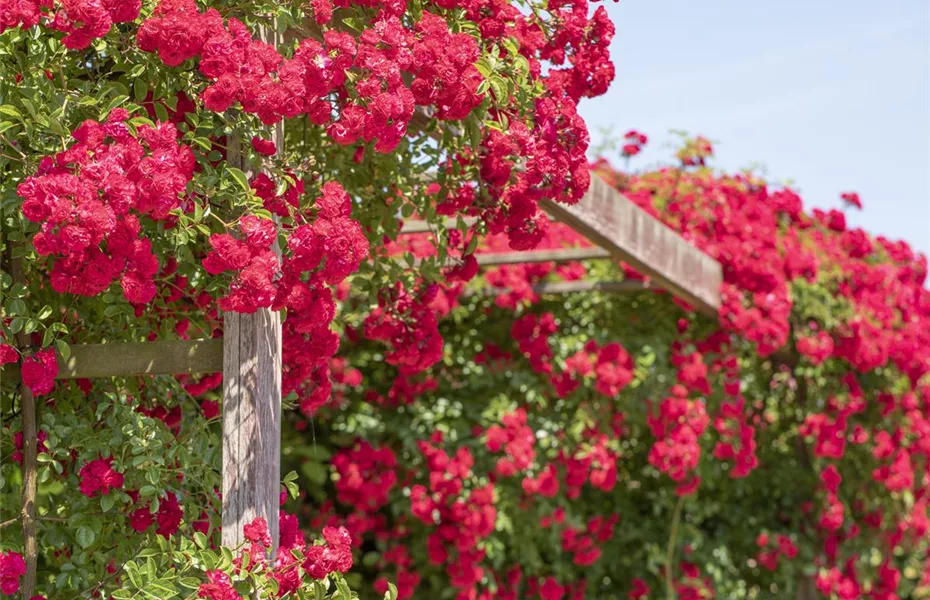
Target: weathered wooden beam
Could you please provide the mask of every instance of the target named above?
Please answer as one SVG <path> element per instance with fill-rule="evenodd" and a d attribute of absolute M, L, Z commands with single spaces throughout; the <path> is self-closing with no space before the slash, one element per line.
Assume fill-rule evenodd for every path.
<path fill-rule="evenodd" d="M 563 263 L 576 261 L 608 258 L 612 255 L 608 251 L 597 247 L 587 247 L 585 248 L 570 248 L 542 250 L 483 253 L 476 253 L 476 260 L 480 266 L 494 266 L 516 264 L 527 264 L 549 262 Z"/>
<path fill-rule="evenodd" d="M 610 253 L 602 248 L 594 247 L 571 248 L 525 251 L 503 252 L 476 253 L 475 257 L 479 266 L 496 266 L 520 264 L 529 264 L 549 262 L 561 263 L 610 258 Z M 450 258 L 446 262 L 447 266 L 453 266 L 460 263 L 459 259 Z M 417 267 L 424 261 L 418 258 L 412 266 Z M 396 256 L 394 260 L 400 260 Z"/>
<path fill-rule="evenodd" d="M 545 282 L 533 286 L 534 293 L 543 294 L 558 294 L 596 291 L 612 293 L 628 293 L 644 291 L 655 289 L 646 283 L 636 280 L 614 281 L 601 281 L 579 280 L 577 281 Z"/>
<path fill-rule="evenodd" d="M 57 378 L 62 380 L 86 378 L 124 377 L 146 375 L 207 373 L 223 371 L 223 339 L 185 340 L 126 343 L 110 343 L 73 345 L 67 361 L 58 355 L 59 371 Z M 20 381 L 19 365 L 5 365 L 0 373 L 3 381 Z"/>
<path fill-rule="evenodd" d="M 542 208 L 609 252 L 615 258 L 626 262 L 643 275 L 651 278 L 655 283 L 709 316 L 716 316 L 720 306 L 720 289 L 722 281 L 722 268 L 718 262 L 689 243 L 678 234 L 633 203 L 599 177 L 592 174 L 590 187 L 586 195 L 576 205 L 567 205 L 548 200 L 541 202 Z"/>
<path fill-rule="evenodd" d="M 687 242 L 681 236 L 641 209 L 592 172 L 590 189 L 578 204 L 572 206 L 545 199 L 539 204 L 553 219 L 564 222 L 618 259 L 626 262 L 677 297 L 691 304 L 699 311 L 715 318 L 720 308 L 720 288 L 722 281 L 722 268 L 718 262 Z M 424 131 L 429 124 L 431 113 L 419 106 L 408 128 Z M 432 138 L 441 138 L 441 132 L 434 129 L 427 132 Z"/>
<path fill-rule="evenodd" d="M 432 231 L 431 227 L 437 227 L 425 221 L 417 220 L 407 221 L 402 225 L 400 234 L 409 234 L 424 233 Z M 453 229 L 458 227 L 458 219 L 445 219 L 442 224 L 438 226 L 439 229 Z M 471 227 L 478 219 L 469 217 L 463 219 L 467 227 Z"/>
<path fill-rule="evenodd" d="M 532 291 L 540 295 L 549 294 L 561 294 L 597 291 L 609 293 L 632 293 L 657 289 L 646 283 L 638 280 L 610 281 L 579 280 L 575 281 L 543 282 L 532 286 Z M 496 296 L 511 292 L 508 288 L 491 287 L 477 290 L 476 293 Z"/>
<path fill-rule="evenodd" d="M 223 364 L 222 545 L 234 548 L 244 542 L 243 527 L 257 518 L 265 518 L 272 540 L 271 557 L 276 550 L 279 537 L 279 515 L 281 480 L 280 463 L 282 379 L 282 330 L 280 313 L 264 307 L 251 314 L 223 313 Z M 246 161 L 238 139 L 230 138 L 226 160 L 248 173 L 252 170 Z M 280 39 L 273 28 L 261 27 L 261 40 L 276 47 Z M 272 137 L 278 153 L 282 153 L 284 140 L 283 123 L 277 123 Z M 276 243 L 275 250 L 280 259 L 280 251 Z"/>

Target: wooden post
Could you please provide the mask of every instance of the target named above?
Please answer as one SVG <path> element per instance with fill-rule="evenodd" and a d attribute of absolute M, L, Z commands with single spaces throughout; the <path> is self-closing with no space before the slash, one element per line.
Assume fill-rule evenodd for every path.
<path fill-rule="evenodd" d="M 243 526 L 258 517 L 266 518 L 275 545 L 277 540 L 280 489 L 281 377 L 281 326 L 279 313 L 264 308 L 252 314 L 224 313 L 223 461 L 222 544 L 235 548 L 243 539 Z"/>
<path fill-rule="evenodd" d="M 280 313 L 266 309 L 261 309 L 252 314 L 225 313 L 223 327 L 223 465 L 222 544 L 229 547 L 238 546 L 243 540 L 243 526 L 261 516 L 267 521 L 272 540 L 272 553 L 277 546 L 279 525 L 281 413 L 282 338 Z M 238 140 L 231 138 L 227 151 L 227 162 L 249 172 Z M 273 139 L 280 153 L 283 143 L 283 123 L 276 125 Z M 276 36 L 272 29 L 262 28 L 261 39 L 276 46 Z"/>
<path fill-rule="evenodd" d="M 36 519 L 37 479 L 37 411 L 35 399 L 29 388 L 20 383 L 20 405 L 23 426 L 22 505 L 21 512 L 24 548 L 23 552 L 26 568 L 21 585 L 21 596 L 27 599 L 33 596 L 37 580 L 38 549 L 37 544 Z M 25 282 L 22 266 L 22 259 L 19 255 L 12 258 L 11 273 L 14 281 Z M 29 336 L 23 331 L 16 333 L 16 340 L 21 352 L 30 346 Z"/>

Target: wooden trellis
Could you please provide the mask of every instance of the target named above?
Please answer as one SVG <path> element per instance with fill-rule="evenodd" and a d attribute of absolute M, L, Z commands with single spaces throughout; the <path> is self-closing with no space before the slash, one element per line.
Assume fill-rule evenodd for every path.
<path fill-rule="evenodd" d="M 223 489 L 222 544 L 236 547 L 242 540 L 242 526 L 256 517 L 265 517 L 277 545 L 280 483 L 281 393 L 281 324 L 279 314 L 264 308 L 251 315 L 224 314 L 223 339 L 74 345 L 67 361 L 60 358 L 58 379 L 101 378 L 164 374 L 223 373 Z M 534 251 L 478 254 L 478 263 L 483 266 L 554 261 L 561 262 L 608 258 L 629 263 L 653 283 L 584 281 L 540 283 L 533 290 L 540 294 L 591 291 L 627 292 L 662 287 L 707 315 L 715 315 L 720 307 L 721 265 L 630 201 L 597 176 L 593 176 L 590 190 L 578 204 L 569 206 L 546 201 L 542 206 L 554 219 L 565 223 L 597 245 L 593 247 Z M 249 171 L 233 140 L 228 153 L 229 160 L 244 171 Z M 27 555 L 31 534 L 33 555 L 26 560 L 35 576 L 35 531 L 25 531 Z M 401 234 L 430 231 L 422 222 L 405 223 Z M 0 371 L 2 378 L 19 378 L 18 366 L 10 365 Z M 279 124 L 273 137 L 279 152 L 283 145 L 283 127 Z M 34 429 L 32 439 L 26 438 L 27 454 L 31 442 L 34 462 Z M 273 44 L 275 35 L 263 33 L 263 39 Z M 500 293 L 506 290 L 492 289 L 487 293 Z M 424 119 L 421 113 L 412 127 Z"/>
<path fill-rule="evenodd" d="M 60 361 L 58 379 L 99 378 L 163 374 L 224 373 L 223 542 L 238 543 L 242 524 L 257 516 L 265 516 L 276 527 L 279 484 L 281 334 L 279 316 L 266 308 L 251 315 L 224 314 L 223 339 L 73 345 L 68 359 Z M 543 262 L 560 262 L 612 258 L 630 263 L 653 281 L 652 285 L 637 281 L 603 282 L 581 281 L 539 283 L 533 289 L 540 294 L 592 291 L 625 292 L 661 288 L 690 303 L 706 314 L 715 315 L 720 305 L 721 264 L 693 246 L 594 175 L 590 191 L 579 204 L 570 207 L 550 203 L 544 208 L 596 243 L 597 247 L 477 254 L 480 266 Z M 19 378 L 18 369 L 4 367 L 3 378 Z M 416 224 L 401 233 L 425 230 Z"/>

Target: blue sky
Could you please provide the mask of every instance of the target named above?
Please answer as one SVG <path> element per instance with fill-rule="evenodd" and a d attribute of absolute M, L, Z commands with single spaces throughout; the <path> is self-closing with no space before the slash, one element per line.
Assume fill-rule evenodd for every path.
<path fill-rule="evenodd" d="M 866 210 L 848 213 L 848 222 L 876 234 L 909 241 L 914 248 L 930 255 L 930 3 L 926 0 L 783 0 L 773 1 L 717 0 L 608 0 L 605 5 L 618 31 L 610 49 L 618 74 L 606 96 L 581 102 L 580 110 L 588 124 L 594 145 L 603 137 L 598 128 L 613 125 L 618 136 L 632 127 L 650 136 L 649 148 L 630 165 L 638 168 L 669 159 L 672 128 L 703 135 L 715 142 L 716 167 L 731 170 L 761 164 L 770 182 L 793 182 L 808 206 L 839 207 L 841 191 L 859 191 Z"/>

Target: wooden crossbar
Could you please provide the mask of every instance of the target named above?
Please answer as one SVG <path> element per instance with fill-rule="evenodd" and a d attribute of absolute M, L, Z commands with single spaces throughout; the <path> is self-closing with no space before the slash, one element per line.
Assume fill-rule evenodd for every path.
<path fill-rule="evenodd" d="M 532 286 L 533 293 L 544 295 L 550 295 L 596 291 L 608 293 L 632 293 L 653 290 L 657 289 L 645 282 L 636 280 L 614 281 L 603 281 L 579 280 L 572 281 L 543 282 Z M 508 288 L 491 287 L 477 290 L 473 293 L 496 296 L 511 292 L 512 290 Z"/>
<path fill-rule="evenodd" d="M 584 260 L 609 258 L 611 256 L 608 251 L 598 247 L 589 247 L 585 248 L 568 248 L 547 250 L 507 252 L 481 253 L 475 255 L 479 266 L 492 266 L 554 262 L 558 263 L 573 262 Z"/>
<path fill-rule="evenodd" d="M 722 268 L 720 264 L 625 197 L 596 174 L 592 173 L 590 187 L 585 196 L 576 205 L 566 205 L 550 200 L 542 200 L 539 205 L 555 220 L 565 223 L 616 258 L 629 264 L 643 275 L 651 278 L 656 284 L 689 303 L 705 315 L 716 318 L 721 304 L 720 289 L 722 282 Z M 409 128 L 424 131 L 430 124 L 431 111 L 418 107 Z M 426 134 L 435 139 L 441 138 L 441 133 L 434 126 Z"/>
<path fill-rule="evenodd" d="M 400 234 L 409 234 L 424 233 L 432 231 L 431 224 L 425 221 L 418 220 L 408 221 L 403 223 Z M 458 227 L 458 219 L 445 219 L 441 225 L 441 229 L 453 229 Z M 470 217 L 463 219 L 467 227 L 471 227 L 478 219 Z"/>
<path fill-rule="evenodd" d="M 550 262 L 561 263 L 610 258 L 611 254 L 607 250 L 597 247 L 588 247 L 584 248 L 568 248 L 532 251 L 497 252 L 477 253 L 475 257 L 479 266 L 497 266 L 521 264 L 532 264 Z M 446 264 L 451 267 L 459 263 L 459 259 L 449 258 Z M 414 267 L 418 267 L 424 260 L 418 258 L 414 263 Z"/>
<path fill-rule="evenodd" d="M 69 359 L 65 360 L 59 355 L 59 367 L 58 380 L 86 379 L 154 375 L 199 374 L 222 372 L 224 368 L 224 338 L 209 339 L 154 341 L 153 342 L 84 344 L 71 346 Z M 614 293 L 627 293 L 654 289 L 644 282 L 633 280 L 610 282 L 581 280 L 575 281 L 543 282 L 533 286 L 533 291 L 539 294 L 557 294 L 596 291 Z M 18 363 L 0 367 L 0 380 L 18 382 L 21 376 Z M 476 293 L 497 295 L 509 292 L 504 288 L 487 288 Z"/>
<path fill-rule="evenodd" d="M 709 316 L 716 317 L 721 304 L 720 289 L 722 282 L 722 267 L 717 261 L 688 242 L 678 234 L 624 196 L 598 176 L 592 174 L 590 187 L 586 195 L 576 205 L 567 205 L 548 200 L 541 201 L 542 208 L 567 224 L 618 259 L 626 262 L 643 275 L 651 278 L 655 283 Z"/>
<path fill-rule="evenodd" d="M 91 379 L 96 378 L 167 374 L 188 374 L 221 372 L 223 368 L 223 338 L 187 341 L 179 340 L 130 343 L 109 343 L 73 345 L 67 361 L 59 357 L 59 372 L 56 378 L 62 380 L 84 378 Z M 0 372 L 3 381 L 19 381 L 19 365 L 5 365 Z"/>

